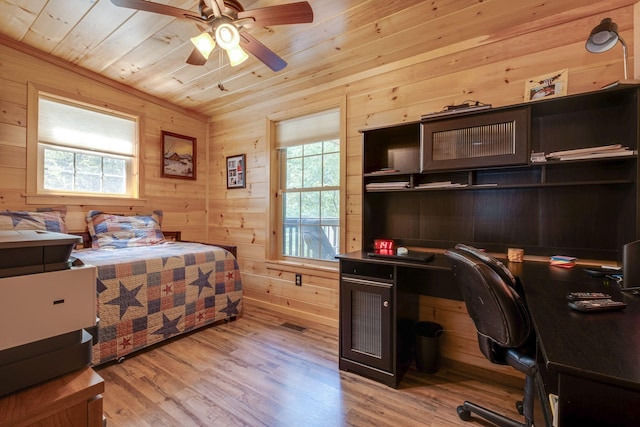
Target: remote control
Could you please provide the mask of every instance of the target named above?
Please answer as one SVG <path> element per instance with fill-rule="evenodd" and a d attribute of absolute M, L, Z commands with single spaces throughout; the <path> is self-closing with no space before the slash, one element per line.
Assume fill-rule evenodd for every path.
<path fill-rule="evenodd" d="M 611 295 L 603 293 L 597 292 L 572 292 L 567 294 L 567 298 L 569 301 L 582 300 L 610 299 L 611 299 Z"/>
<path fill-rule="evenodd" d="M 601 299 L 599 300 L 581 300 L 571 301 L 568 303 L 569 307 L 575 310 L 583 312 L 593 312 L 615 310 L 620 310 L 626 308 L 626 303 L 609 299 Z"/>

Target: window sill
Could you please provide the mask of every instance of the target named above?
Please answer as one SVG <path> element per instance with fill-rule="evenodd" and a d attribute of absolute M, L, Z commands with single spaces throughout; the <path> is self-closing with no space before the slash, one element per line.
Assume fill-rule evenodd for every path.
<path fill-rule="evenodd" d="M 123 206 L 146 206 L 147 199 L 111 197 L 107 196 L 67 195 L 54 195 L 28 194 L 24 194 L 26 204 L 49 204 L 58 205 L 62 204 L 67 205 L 75 205 L 79 206 L 94 205 Z"/>
<path fill-rule="evenodd" d="M 267 269 L 271 269 L 308 275 L 313 275 L 337 280 L 339 272 L 339 266 L 337 262 L 335 266 L 328 263 L 324 265 L 306 262 L 278 260 L 266 260 L 265 263 Z"/>

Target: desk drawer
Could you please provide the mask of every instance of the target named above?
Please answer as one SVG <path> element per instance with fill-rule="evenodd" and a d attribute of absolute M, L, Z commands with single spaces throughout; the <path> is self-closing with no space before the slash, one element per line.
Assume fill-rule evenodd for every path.
<path fill-rule="evenodd" d="M 350 261 L 341 261 L 341 274 L 387 281 L 394 281 L 395 277 L 395 270 L 394 266 L 385 264 L 364 262 Z"/>

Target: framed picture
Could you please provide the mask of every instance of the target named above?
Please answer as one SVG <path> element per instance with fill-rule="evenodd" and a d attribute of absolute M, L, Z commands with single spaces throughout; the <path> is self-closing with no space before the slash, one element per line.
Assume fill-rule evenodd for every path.
<path fill-rule="evenodd" d="M 162 131 L 162 159 L 163 157 L 161 176 L 164 177 L 196 180 L 196 139 L 194 138 L 164 131 Z"/>
<path fill-rule="evenodd" d="M 245 172 L 246 174 L 245 165 L 245 154 L 240 155 L 232 156 L 226 158 L 227 168 L 227 188 L 245 188 Z"/>
<path fill-rule="evenodd" d="M 525 86 L 525 93 L 524 95 L 525 101 L 533 101 L 561 96 L 565 96 L 567 94 L 568 72 L 568 68 L 560 71 L 546 75 L 540 76 L 527 80 Z"/>

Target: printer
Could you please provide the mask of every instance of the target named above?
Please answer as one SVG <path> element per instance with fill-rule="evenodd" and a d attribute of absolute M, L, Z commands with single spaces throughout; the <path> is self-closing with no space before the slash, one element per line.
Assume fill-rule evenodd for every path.
<path fill-rule="evenodd" d="M 67 234 L 36 230 L 10 230 L 0 232 L 0 396 L 10 393 L 86 366 L 91 363 L 92 335 L 87 331 L 96 327 L 96 267 L 87 265 L 73 266 L 70 256 L 75 244 L 82 241 L 81 237 Z"/>

